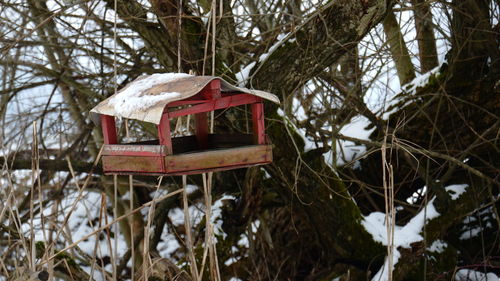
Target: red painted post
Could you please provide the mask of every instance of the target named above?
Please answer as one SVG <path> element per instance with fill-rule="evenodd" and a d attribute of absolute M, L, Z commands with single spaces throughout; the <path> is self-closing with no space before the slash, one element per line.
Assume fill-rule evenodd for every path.
<path fill-rule="evenodd" d="M 115 118 L 114 116 L 106 115 L 101 114 L 100 116 L 101 122 L 104 141 L 104 144 L 116 144 L 118 143 L 117 136 Z"/>
<path fill-rule="evenodd" d="M 163 113 L 162 117 L 158 126 L 159 141 L 160 145 L 162 145 L 166 146 L 166 149 L 167 155 L 172 155 L 173 153 L 171 136 L 170 127 L 170 122 L 169 118 L 168 113 Z"/>
<path fill-rule="evenodd" d="M 210 100 L 218 99 L 221 98 L 221 83 L 219 79 L 213 79 L 202 91 L 202 95 L 205 99 Z"/>
<path fill-rule="evenodd" d="M 197 113 L 208 112 L 220 109 L 224 109 L 236 106 L 261 102 L 261 98 L 252 95 L 246 94 L 239 94 L 235 95 L 223 97 L 219 99 L 206 101 L 203 103 L 197 104 L 190 107 L 185 108 L 174 111 L 169 111 L 169 117 L 171 118 L 193 114 Z"/>
<path fill-rule="evenodd" d="M 254 136 L 254 143 L 257 144 L 266 144 L 265 135 L 264 113 L 263 103 L 262 102 L 258 102 L 251 105 L 252 111 L 253 132 Z"/>

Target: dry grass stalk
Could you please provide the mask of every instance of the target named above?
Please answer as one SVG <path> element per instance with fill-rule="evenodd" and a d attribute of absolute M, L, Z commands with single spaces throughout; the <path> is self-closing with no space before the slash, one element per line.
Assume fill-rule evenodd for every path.
<path fill-rule="evenodd" d="M 134 218 L 132 214 L 128 219 L 129 220 L 130 228 L 130 238 L 131 258 L 131 264 L 132 262 L 131 269 L 131 276 L 135 276 L 135 264 L 136 266 L 135 257 L 135 247 L 134 242 L 135 238 L 134 223 Z M 133 201 L 134 201 L 133 180 L 133 176 L 129 174 L 129 194 L 130 198 L 129 205 L 129 210 L 133 210 L 134 208 Z"/>
<path fill-rule="evenodd" d="M 184 191 L 184 189 L 180 189 L 173 192 L 152 200 L 146 203 L 141 206 L 130 211 L 116 218 L 112 221 L 102 226 L 69 245 L 57 252 L 51 256 L 45 261 L 42 263 L 46 263 L 48 260 L 53 259 L 58 255 L 67 251 L 68 250 L 73 248 L 80 243 L 85 240 L 97 234 L 113 225 L 122 220 L 125 219 L 141 210 L 167 198 L 174 196 Z"/>
<path fill-rule="evenodd" d="M 153 265 L 150 254 L 149 255 L 150 249 L 150 230 L 154 216 L 156 204 L 152 204 L 148 212 L 147 222 L 144 231 L 144 241 L 142 257 L 143 262 L 142 263 L 142 272 L 141 276 L 144 281 L 148 280 L 152 270 Z M 162 182 L 163 177 L 161 176 L 158 181 L 154 197 L 156 197 Z"/>
<path fill-rule="evenodd" d="M 393 169 L 392 164 L 388 161 L 387 156 L 387 149 L 386 145 L 387 137 L 387 131 L 382 144 L 381 150 L 382 156 L 383 178 L 383 182 L 386 220 L 387 238 L 387 254 L 388 266 L 387 281 L 393 281 L 393 272 L 394 242 L 395 218 L 394 197 L 394 180 Z M 389 154 L 393 151 L 391 147 Z"/>
<path fill-rule="evenodd" d="M 186 188 L 187 184 L 187 176 L 183 174 L 182 178 L 183 188 L 182 187 L 183 193 L 183 201 L 184 221 L 186 237 L 185 242 L 186 248 L 188 252 L 188 257 L 190 265 L 191 272 L 191 276 L 193 280 L 198 280 L 198 272 L 195 255 L 194 255 L 192 238 L 191 229 L 190 219 L 188 205 L 187 192 Z"/>
<path fill-rule="evenodd" d="M 208 249 L 210 265 L 210 272 L 211 280 L 220 281 L 220 273 L 217 258 L 216 249 L 214 241 L 215 239 L 213 225 L 211 218 L 212 199 L 211 195 L 212 179 L 213 173 L 211 172 L 207 174 L 203 174 L 203 180 L 205 200 L 206 213 L 206 223 L 205 244 Z"/>
<path fill-rule="evenodd" d="M 113 176 L 113 197 L 114 195 L 113 202 L 113 216 L 115 219 L 118 215 L 117 204 L 118 206 L 118 198 L 117 200 L 118 194 L 118 183 L 117 176 L 115 173 Z M 118 238 L 117 240 L 115 236 L 114 242 L 112 254 L 112 259 L 116 261 L 117 261 L 117 248 L 118 248 L 117 244 Z M 113 280 L 117 280 L 118 276 L 117 267 L 117 262 L 113 262 Z M 115 235 L 118 233 L 118 224 L 114 224 L 113 226 Z"/>

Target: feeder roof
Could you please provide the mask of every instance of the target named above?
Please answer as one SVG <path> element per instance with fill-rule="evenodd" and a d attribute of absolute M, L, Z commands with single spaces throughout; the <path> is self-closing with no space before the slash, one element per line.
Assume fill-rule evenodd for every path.
<path fill-rule="evenodd" d="M 215 79 L 221 80 L 221 92 L 239 92 L 254 95 L 271 101 L 278 104 L 280 103 L 279 98 L 275 95 L 264 91 L 254 90 L 233 86 L 221 78 L 213 76 L 197 76 L 181 73 L 163 73 L 161 74 L 156 74 L 140 76 L 115 94 L 100 103 L 90 111 L 92 119 L 97 120 L 98 114 L 108 115 L 122 118 L 133 119 L 152 123 L 159 124 L 164 108 L 171 102 L 182 100 L 193 96 L 197 94 L 209 83 Z"/>

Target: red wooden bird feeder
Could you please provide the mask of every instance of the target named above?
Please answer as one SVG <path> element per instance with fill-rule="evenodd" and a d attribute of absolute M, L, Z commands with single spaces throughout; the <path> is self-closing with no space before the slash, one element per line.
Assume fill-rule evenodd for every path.
<path fill-rule="evenodd" d="M 104 174 L 176 175 L 192 174 L 233 169 L 272 163 L 272 146 L 265 133 L 263 98 L 279 104 L 279 100 L 276 96 L 266 92 L 232 86 L 221 78 L 209 76 L 195 76 L 184 74 L 165 73 L 139 77 L 116 94 L 103 101 L 90 111 L 94 117 L 100 117 L 104 139 L 104 147 L 102 157 Z M 207 113 L 213 111 L 247 104 L 251 105 L 253 134 L 209 134 Z M 115 117 L 133 119 L 155 123 L 158 129 L 158 140 L 120 144 L 118 141 Z M 194 115 L 195 125 L 195 135 L 171 138 L 170 119 L 186 115 Z"/>

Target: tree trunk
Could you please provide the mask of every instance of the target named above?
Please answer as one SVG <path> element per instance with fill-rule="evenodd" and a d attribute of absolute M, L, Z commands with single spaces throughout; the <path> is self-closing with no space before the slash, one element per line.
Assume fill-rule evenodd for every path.
<path fill-rule="evenodd" d="M 425 0 L 412 0 L 412 6 L 413 4 L 415 22 L 416 32 L 417 33 L 416 38 L 418 42 L 420 63 L 420 72 L 425 73 L 438 66 L 438 62 L 436 46 L 436 42 L 433 28 L 432 15 L 429 3 Z"/>
<path fill-rule="evenodd" d="M 415 78 L 415 72 L 414 67 L 411 61 L 408 50 L 404 41 L 403 35 L 400 27 L 393 12 L 391 10 L 387 15 L 383 22 L 383 26 L 387 39 L 392 58 L 393 58 L 401 86 L 409 82 Z"/>

